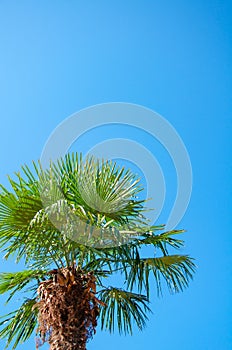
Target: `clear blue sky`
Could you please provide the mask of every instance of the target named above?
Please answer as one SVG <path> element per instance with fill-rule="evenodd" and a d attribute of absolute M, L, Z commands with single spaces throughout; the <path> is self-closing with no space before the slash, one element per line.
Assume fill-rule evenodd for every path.
<path fill-rule="evenodd" d="M 228 350 L 232 348 L 231 266 L 232 262 L 230 224 L 231 189 L 229 185 L 231 176 L 230 153 L 232 70 L 231 56 L 232 46 L 231 38 L 232 2 L 219 0 L 187 1 L 182 0 L 146 1 L 73 1 L 11 1 L 1 0 L 0 5 L 0 98 L 1 102 L 0 183 L 6 184 L 6 174 L 11 174 L 23 164 L 39 158 L 45 142 L 54 128 L 69 115 L 83 108 L 99 103 L 117 101 L 136 103 L 152 109 L 164 116 L 176 129 L 183 139 L 191 158 L 194 179 L 192 198 L 187 212 L 178 227 L 187 229 L 185 236 L 186 246 L 183 252 L 189 253 L 196 258 L 198 267 L 194 280 L 183 294 L 169 296 L 166 292 L 161 300 L 153 294 L 152 307 L 154 312 L 144 333 L 136 332 L 132 338 L 98 332 L 93 341 L 89 343 L 88 350 L 124 349 L 201 350 Z M 107 138 L 108 131 L 98 129 L 88 138 L 93 141 Z M 12 262 L 7 264 L 1 261 L 1 270 L 9 271 L 17 269 Z M 162 165 L 167 156 L 159 148 L 156 155 Z M 175 184 L 175 176 L 165 175 L 171 189 Z M 33 339 L 19 349 L 28 350 L 33 348 Z M 127 131 L 122 127 L 116 134 L 124 137 Z M 149 139 L 143 136 L 140 140 L 149 148 Z M 4 298 L 0 297 L 1 313 L 4 313 Z M 4 342 L 0 340 L 1 350 Z"/>

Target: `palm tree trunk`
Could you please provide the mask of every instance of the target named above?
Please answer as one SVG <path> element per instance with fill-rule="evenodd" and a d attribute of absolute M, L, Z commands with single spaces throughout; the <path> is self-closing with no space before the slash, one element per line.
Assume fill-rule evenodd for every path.
<path fill-rule="evenodd" d="M 53 331 L 52 335 L 49 341 L 50 346 L 50 350 L 86 350 L 87 337 L 84 335 L 75 333 L 75 331 L 71 331 L 68 327 L 65 327 L 59 330 Z"/>
<path fill-rule="evenodd" d="M 99 303 L 101 303 L 95 296 L 96 289 L 95 278 L 91 272 L 85 273 L 81 270 L 77 270 L 73 268 L 64 268 L 57 270 L 52 270 L 50 273 L 53 278 L 40 283 L 38 291 L 40 301 L 38 302 L 39 314 L 38 320 L 40 325 L 38 330 L 42 344 L 47 341 L 50 345 L 50 350 L 86 350 L 86 343 L 95 333 L 95 329 L 97 325 L 97 317 L 99 313 Z"/>

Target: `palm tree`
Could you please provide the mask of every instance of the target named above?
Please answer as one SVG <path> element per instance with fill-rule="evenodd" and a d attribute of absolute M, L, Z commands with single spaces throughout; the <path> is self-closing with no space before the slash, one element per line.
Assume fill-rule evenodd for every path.
<path fill-rule="evenodd" d="M 134 322 L 142 331 L 148 318 L 150 296 L 149 292 L 152 276 L 160 294 L 164 279 L 171 292 L 178 292 L 188 285 L 194 271 L 193 259 L 187 255 L 169 254 L 168 249 L 172 250 L 182 247 L 183 241 L 174 237 L 184 230 L 164 232 L 164 226 L 151 226 L 145 216 L 144 200 L 138 198 L 139 193 L 142 189 L 137 178 L 129 170 L 121 169 L 109 161 L 99 161 L 89 157 L 85 162 L 79 154 L 72 154 L 50 164 L 49 169 L 42 169 L 40 163 L 33 163 L 33 169 L 23 165 L 21 174 L 16 172 L 16 179 L 9 178 L 11 190 L 1 186 L 0 203 L 0 249 L 6 260 L 11 256 L 16 257 L 16 263 L 22 260 L 26 267 L 24 271 L 11 273 L 7 272 L 0 274 L 0 294 L 7 293 L 7 304 L 18 291 L 22 295 L 26 295 L 18 309 L 0 318 L 0 338 L 7 338 L 6 349 L 12 341 L 14 350 L 20 342 L 25 342 L 32 334 L 35 329 L 37 335 L 36 348 L 48 341 L 51 350 L 85 350 L 87 342 L 96 332 L 97 322 L 112 333 L 117 325 L 119 333 L 132 334 L 132 327 Z M 115 274 L 121 288 L 110 285 L 110 277 Z"/>

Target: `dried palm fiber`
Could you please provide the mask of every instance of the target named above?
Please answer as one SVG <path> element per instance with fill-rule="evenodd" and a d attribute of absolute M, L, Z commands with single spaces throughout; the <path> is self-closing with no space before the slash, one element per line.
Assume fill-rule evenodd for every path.
<path fill-rule="evenodd" d="M 91 272 L 85 273 L 81 270 L 74 267 L 64 268 L 49 271 L 53 278 L 40 283 L 38 290 L 38 295 L 39 301 L 37 304 L 39 312 L 38 320 L 39 324 L 38 330 L 39 338 L 37 347 L 45 342 L 50 343 L 50 350 L 86 350 L 86 344 L 88 340 L 96 331 L 97 319 L 99 312 L 99 304 L 104 305 L 101 301 L 97 299 L 95 295 L 96 291 L 96 280 L 94 276 Z"/>

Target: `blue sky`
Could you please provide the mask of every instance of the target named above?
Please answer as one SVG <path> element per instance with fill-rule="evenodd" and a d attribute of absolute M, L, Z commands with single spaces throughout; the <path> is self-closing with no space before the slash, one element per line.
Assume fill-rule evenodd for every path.
<path fill-rule="evenodd" d="M 145 331 L 141 333 L 136 331 L 133 337 L 124 337 L 98 332 L 93 341 L 88 344 L 88 350 L 97 349 L 140 349 L 229 350 L 232 344 L 231 313 L 231 241 L 229 215 L 231 200 L 230 180 L 231 176 L 230 153 L 232 71 L 231 56 L 231 29 L 232 5 L 230 1 L 209 0 L 199 1 L 96 1 L 4 1 L 0 2 L 0 96 L 1 102 L 0 183 L 7 184 L 6 175 L 18 170 L 20 165 L 39 158 L 45 143 L 53 129 L 69 115 L 94 104 L 110 102 L 128 102 L 142 105 L 158 112 L 175 127 L 188 149 L 193 169 L 193 190 L 190 205 L 178 228 L 188 229 L 183 238 L 187 241 L 184 251 L 195 257 L 198 267 L 194 280 L 186 291 L 177 295 L 164 294 L 159 300 L 154 293 L 152 299 L 153 314 Z M 156 144 L 146 135 L 117 126 L 117 129 L 98 128 L 74 145 L 75 149 L 81 150 L 90 144 L 113 136 L 134 138 L 149 149 L 159 160 L 167 182 L 167 197 L 163 215 L 160 220 L 164 221 L 173 198 L 176 178 L 167 155 L 160 145 Z M 17 269 L 12 261 L 6 263 L 1 260 L 1 270 L 8 271 Z M 25 350 L 33 348 L 33 339 L 19 348 Z M 4 298 L 1 297 L 1 313 L 4 313 Z M 5 343 L 0 340 L 0 348 Z"/>

